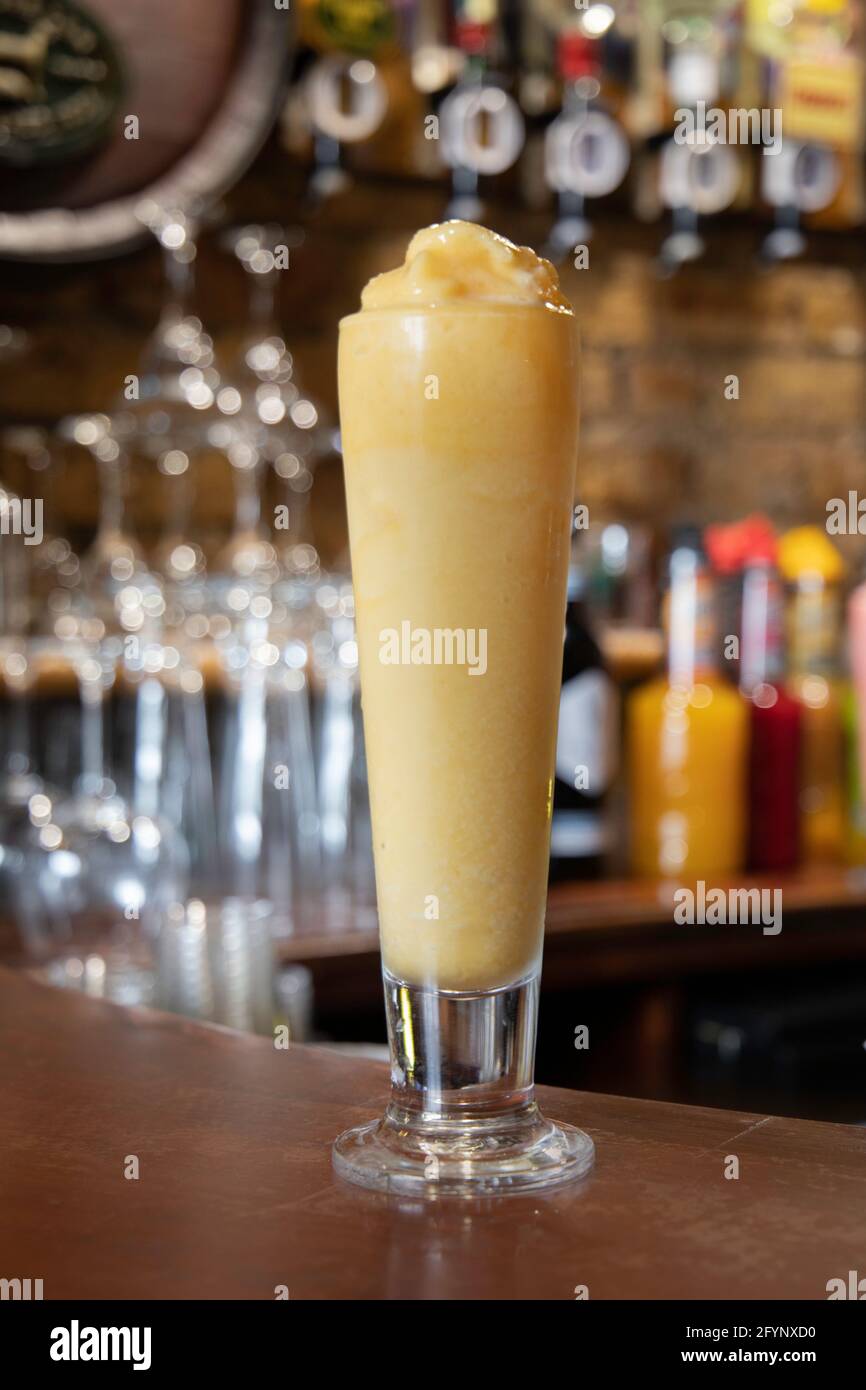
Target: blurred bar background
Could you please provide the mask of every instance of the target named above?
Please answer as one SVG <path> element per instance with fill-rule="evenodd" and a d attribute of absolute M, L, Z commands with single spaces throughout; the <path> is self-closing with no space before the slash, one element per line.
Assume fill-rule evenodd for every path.
<path fill-rule="evenodd" d="M 537 1077 L 561 1085 L 862 1122 L 866 1027 L 866 569 L 863 42 L 862 0 L 582 4 L 350 0 L 88 1 L 0 0 L 0 604 L 3 687 L 0 870 L 3 958 L 63 984 L 267 1033 L 283 1022 L 294 1038 L 381 1049 L 384 1035 L 335 385 L 336 326 L 371 275 L 399 263 L 413 230 L 450 215 L 475 219 L 554 258 L 580 321 L 582 429 L 553 819 L 551 894 Z M 783 927 L 676 920 L 676 892 L 701 885 L 781 893 Z"/>

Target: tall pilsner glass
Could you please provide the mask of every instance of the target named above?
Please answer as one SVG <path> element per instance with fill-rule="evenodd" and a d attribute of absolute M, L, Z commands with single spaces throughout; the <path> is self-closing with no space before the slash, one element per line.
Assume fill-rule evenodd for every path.
<path fill-rule="evenodd" d="M 382 1120 L 344 1133 L 333 1147 L 338 1173 L 367 1187 L 391 1191 L 468 1194 L 539 1188 L 581 1175 L 593 1163 L 593 1142 L 581 1131 L 545 1120 L 534 1101 L 533 1070 L 577 429 L 577 342 L 573 315 L 550 264 L 479 227 L 452 221 L 416 234 L 403 267 L 373 280 L 363 293 L 362 310 L 340 324 L 339 387 L 392 1081 L 391 1099 Z"/>

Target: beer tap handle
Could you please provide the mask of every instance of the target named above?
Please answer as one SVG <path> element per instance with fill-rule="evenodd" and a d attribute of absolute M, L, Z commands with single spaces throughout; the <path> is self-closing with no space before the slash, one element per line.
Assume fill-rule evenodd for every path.
<path fill-rule="evenodd" d="M 762 256 L 771 263 L 791 259 L 803 254 L 806 246 L 806 238 L 800 224 L 801 214 L 821 211 L 830 205 L 838 192 L 842 176 L 840 160 L 830 147 L 784 139 L 780 148 L 764 148 L 762 163 L 762 193 L 765 200 L 774 210 L 774 225 L 762 244 Z"/>
<path fill-rule="evenodd" d="M 478 193 L 480 176 L 502 174 L 517 161 L 525 143 L 525 130 L 522 113 L 516 101 L 496 80 L 489 77 L 487 68 L 495 33 L 496 6 L 493 0 L 462 0 L 458 10 L 456 29 L 457 42 L 465 57 L 464 69 L 457 86 L 442 102 L 439 115 L 442 154 L 452 173 L 452 188 L 446 216 L 478 221 L 483 213 L 483 205 Z"/>
<path fill-rule="evenodd" d="M 370 58 L 333 53 L 318 58 L 311 68 L 306 81 L 307 110 L 314 141 L 314 169 L 310 181 L 310 191 L 315 196 L 326 198 L 344 190 L 350 180 L 342 165 L 342 146 L 367 140 L 381 125 L 388 107 L 387 89 L 377 66 Z"/>
<path fill-rule="evenodd" d="M 545 137 L 545 171 L 548 184 L 556 191 L 557 215 L 548 237 L 546 253 L 553 262 L 562 261 L 576 246 L 588 243 L 592 235 L 592 226 L 586 214 L 586 200 L 605 196 L 614 191 L 624 179 L 630 160 L 629 143 L 621 127 L 599 104 L 601 89 L 598 39 L 588 38 L 579 28 L 568 28 L 559 34 L 557 64 L 563 83 L 562 113 L 548 126 Z"/>

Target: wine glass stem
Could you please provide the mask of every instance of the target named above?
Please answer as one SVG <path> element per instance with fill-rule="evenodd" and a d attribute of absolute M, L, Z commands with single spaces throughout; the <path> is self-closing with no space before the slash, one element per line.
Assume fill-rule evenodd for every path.
<path fill-rule="evenodd" d="M 259 469 L 236 469 L 235 487 L 235 528 L 240 531 L 252 531 L 258 527 L 261 515 L 261 504 L 259 490 Z"/>
<path fill-rule="evenodd" d="M 8 684 L 9 736 L 9 749 L 7 761 L 8 770 L 17 775 L 25 775 L 31 771 L 31 728 L 30 709 L 27 688 L 23 683 L 17 681 Z"/>
<path fill-rule="evenodd" d="M 249 309 L 250 320 L 257 334 L 261 334 L 263 338 L 276 335 L 277 331 L 275 322 L 276 270 L 263 273 L 252 273 L 251 278 Z"/>
<path fill-rule="evenodd" d="M 122 534 L 124 525 L 124 517 L 127 474 L 126 464 L 118 459 L 112 462 L 100 461 L 99 466 L 100 484 L 99 529 L 102 534 Z"/>
<path fill-rule="evenodd" d="M 190 473 L 193 463 L 192 458 L 186 472 L 172 479 L 168 496 L 168 509 L 162 528 L 163 544 L 172 544 L 187 534 L 192 506 L 192 489 Z"/>
<path fill-rule="evenodd" d="M 195 281 L 193 266 L 195 257 L 188 245 L 186 255 L 182 256 L 172 249 L 163 247 L 163 265 L 167 292 L 165 309 L 172 311 L 178 317 L 184 317 L 189 313 L 194 293 Z"/>
<path fill-rule="evenodd" d="M 286 503 L 290 528 L 290 540 L 292 545 L 307 544 L 312 543 L 312 535 L 310 517 L 310 491 L 294 492 L 288 484 L 285 491 Z"/>
<path fill-rule="evenodd" d="M 85 794 L 99 795 L 105 787 L 106 757 L 105 741 L 106 737 L 105 689 L 101 671 L 98 677 L 85 674 L 79 675 L 82 710 L 82 754 L 81 785 Z"/>

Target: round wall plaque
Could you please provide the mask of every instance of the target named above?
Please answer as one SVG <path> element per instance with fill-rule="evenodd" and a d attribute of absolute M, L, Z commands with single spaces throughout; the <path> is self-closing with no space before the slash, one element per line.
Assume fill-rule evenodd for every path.
<path fill-rule="evenodd" d="M 123 87 L 118 54 L 108 35 L 87 11 L 64 0 L 0 0 L 0 164 L 16 166 L 62 162 L 88 151 L 105 139 L 118 110 Z"/>
<path fill-rule="evenodd" d="M 147 236 L 137 211 L 143 202 L 180 209 L 205 205 L 221 196 L 249 165 L 275 122 L 283 96 L 294 35 L 293 15 L 287 0 L 0 0 L 0 257 L 31 260 L 76 260 L 118 254 Z"/>

